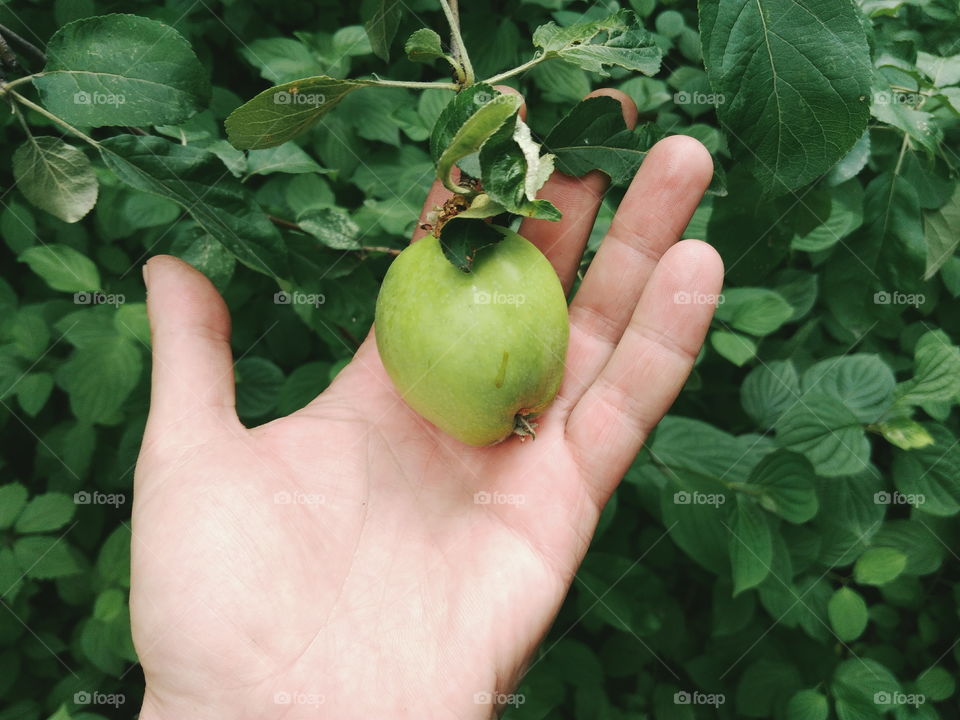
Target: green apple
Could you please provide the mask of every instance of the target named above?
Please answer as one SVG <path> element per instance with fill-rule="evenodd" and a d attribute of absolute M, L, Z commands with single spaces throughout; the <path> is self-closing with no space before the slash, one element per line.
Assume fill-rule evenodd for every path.
<path fill-rule="evenodd" d="M 384 279 L 376 305 L 375 332 L 380 357 L 398 391 L 411 408 L 452 437 L 477 447 L 499 442 L 515 431 L 523 435 L 533 417 L 544 411 L 556 395 L 562 378 L 569 331 L 566 298 L 554 268 L 536 247 L 516 233 L 505 231 L 503 240 L 478 251 L 470 272 L 463 272 L 446 259 L 436 236 L 427 236 L 409 246 L 393 262 Z"/>

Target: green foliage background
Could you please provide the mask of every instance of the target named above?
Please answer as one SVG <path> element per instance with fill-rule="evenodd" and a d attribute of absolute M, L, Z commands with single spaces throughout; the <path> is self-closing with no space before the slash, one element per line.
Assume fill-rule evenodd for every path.
<path fill-rule="evenodd" d="M 659 132 L 691 134 L 704 142 L 726 173 L 727 195 L 707 195 L 686 233 L 716 245 L 727 263 L 727 287 L 705 350 L 679 401 L 634 464 L 603 516 L 597 537 L 555 626 L 519 689 L 524 700 L 507 717 L 634 718 L 750 717 L 872 719 L 957 717 L 960 471 L 957 414 L 960 386 L 958 129 L 960 113 L 960 30 L 956 3 L 945 0 L 863 0 L 857 5 L 763 1 L 753 24 L 746 4 L 703 1 L 705 73 L 696 5 L 687 1 L 630 0 L 665 56 L 654 78 L 612 68 L 608 79 L 554 59 L 511 81 L 525 93 L 533 135 L 541 138 L 594 86 L 622 88 Z M 445 71 L 412 63 L 399 52 L 404 37 L 426 25 L 446 35 L 434 0 L 404 2 L 389 64 L 374 55 L 362 24 L 376 12 L 374 2 L 115 3 L 91 0 L 0 5 L 0 22 L 41 47 L 67 22 L 119 11 L 163 21 L 187 38 L 212 84 L 209 107 L 177 126 L 136 122 L 168 153 L 209 151 L 236 204 L 232 212 L 290 265 L 279 281 L 255 270 L 256 262 L 207 232 L 177 204 L 117 179 L 130 168 L 69 140 L 93 162 L 100 200 L 81 222 L 65 223 L 32 204 L 4 164 L 0 202 L 0 423 L 4 435 L 0 501 L 0 719 L 130 717 L 143 688 L 128 630 L 129 530 L 132 472 L 147 409 L 149 340 L 139 266 L 148 255 L 172 252 L 204 271 L 224 294 L 233 314 L 239 414 L 251 425 L 291 412 L 324 388 L 367 332 L 390 249 L 404 246 L 435 172 L 425 141 L 451 91 L 378 88 L 350 94 L 310 132 L 276 150 L 236 151 L 224 138 L 228 113 L 270 85 L 315 75 L 433 80 Z M 464 36 L 479 77 L 488 77 L 530 58 L 532 31 L 550 19 L 562 26 L 614 12 L 618 5 L 542 0 L 462 5 Z M 845 7 L 849 18 L 810 28 L 793 23 L 766 48 L 779 74 L 730 61 L 729 46 L 757 50 L 756 27 L 802 7 L 823 13 Z M 16 91 L 48 108 L 68 103 L 69 89 L 49 80 Z M 584 266 L 598 245 L 624 190 L 616 187 L 605 199 Z M 7 158 L 26 138 L 15 114 L 0 113 Z M 75 692 L 123 694 L 123 706 L 77 706 Z M 324 296 L 317 306 L 274 303 L 279 287 Z M 61 137 L 64 132 L 36 111 L 24 112 L 35 135 Z M 824 108 L 806 100 L 843 88 Z M 129 130 L 107 128 L 89 132 L 100 141 Z M 115 303 L 83 304 L 96 289 Z M 807 32 L 807 51 L 797 51 L 795 32 Z M 40 71 L 38 59 L 20 55 L 26 70 Z M 746 9 L 747 22 L 732 25 L 730 13 Z M 720 706 L 701 704 L 708 694 L 720 695 Z"/>

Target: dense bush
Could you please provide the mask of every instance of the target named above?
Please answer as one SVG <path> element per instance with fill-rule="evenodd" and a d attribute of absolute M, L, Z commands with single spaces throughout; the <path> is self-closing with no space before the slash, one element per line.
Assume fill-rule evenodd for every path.
<path fill-rule="evenodd" d="M 960 399 L 960 296 L 958 148 L 960 107 L 960 27 L 956 3 L 945 0 L 700 0 L 632 0 L 628 3 L 663 54 L 659 71 L 648 77 L 614 65 L 597 74 L 571 58 L 553 58 L 505 81 L 523 91 L 534 136 L 542 139 L 593 86 L 619 87 L 636 102 L 644 125 L 627 139 L 608 139 L 613 157 L 636 157 L 661 134 L 693 134 L 715 154 L 717 177 L 685 235 L 710 241 L 724 256 L 728 282 L 707 344 L 677 404 L 636 461 L 602 517 L 599 533 L 550 636 L 530 668 L 508 717 L 632 718 L 747 717 L 870 719 L 956 717 L 955 679 L 958 663 L 960 452 L 955 406 Z M 173 253 L 203 270 L 224 294 L 233 314 L 239 414 L 250 425 L 297 410 L 328 384 L 368 331 L 380 278 L 411 232 L 435 171 L 426 141 L 452 90 L 387 87 L 351 92 L 307 133 L 274 148 L 240 151 L 228 141 L 223 122 L 233 110 L 271 85 L 319 75 L 445 81 L 449 66 L 416 64 L 400 53 L 404 38 L 426 25 L 444 34 L 444 18 L 434 0 L 354 4 L 333 2 L 117 3 L 91 0 L 0 5 L 4 35 L 19 59 L 1 90 L 16 111 L 0 114 L 8 154 L 3 177 L 0 300 L 0 420 L 4 433 L 0 513 L 0 719 L 131 717 L 143 689 L 128 629 L 129 537 L 132 473 L 148 403 L 149 337 L 139 265 L 153 253 Z M 608 16 L 617 4 L 534 0 L 462 4 L 463 33 L 478 78 L 488 78 L 532 58 L 532 31 L 551 20 L 562 26 Z M 94 40 L 108 60 L 148 53 L 170 62 L 170 87 L 136 99 L 63 71 L 95 63 Z M 624 191 L 622 181 L 608 193 L 584 263 L 589 262 Z"/>

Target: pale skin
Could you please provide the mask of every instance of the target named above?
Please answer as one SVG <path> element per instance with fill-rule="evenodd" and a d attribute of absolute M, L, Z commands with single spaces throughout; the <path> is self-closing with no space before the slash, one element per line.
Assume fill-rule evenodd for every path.
<path fill-rule="evenodd" d="M 135 477 L 131 591 L 132 631 L 147 683 L 142 720 L 492 718 L 497 711 L 489 699 L 509 700 L 558 611 L 597 525 L 599 514 L 649 433 L 670 406 L 688 376 L 713 314 L 712 304 L 676 302 L 676 293 L 715 295 L 722 289 L 722 261 L 709 245 L 680 237 L 712 175 L 711 156 L 696 140 L 676 135 L 655 145 L 636 175 L 596 256 L 570 306 L 570 342 L 563 385 L 555 402 L 540 419 L 536 441 L 513 438 L 487 449 L 463 446 L 411 412 L 393 388 L 378 357 L 373 329 L 352 360 L 324 393 L 290 416 L 248 430 L 236 417 L 229 310 L 204 275 L 169 255 L 153 257 L 145 267 L 153 353 L 151 409 Z M 555 174 L 540 194 L 564 211 L 562 222 L 526 221 L 520 232 L 544 252 L 569 291 L 606 185 L 604 176 L 593 172 L 581 180 Z M 474 498 L 480 490 L 522 498 L 521 504 L 480 504 Z M 627 123 L 636 123 L 636 109 L 623 94 L 606 90 L 621 101 Z M 424 214 L 448 194 L 436 185 L 425 203 Z"/>

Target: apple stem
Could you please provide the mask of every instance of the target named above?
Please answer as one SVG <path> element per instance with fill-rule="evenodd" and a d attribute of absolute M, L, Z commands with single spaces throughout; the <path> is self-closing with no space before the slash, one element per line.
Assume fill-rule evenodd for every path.
<path fill-rule="evenodd" d="M 535 429 L 538 423 L 532 421 L 533 414 L 525 414 L 519 411 L 515 416 L 513 433 L 520 436 L 522 443 L 528 436 L 535 441 L 536 435 Z"/>

